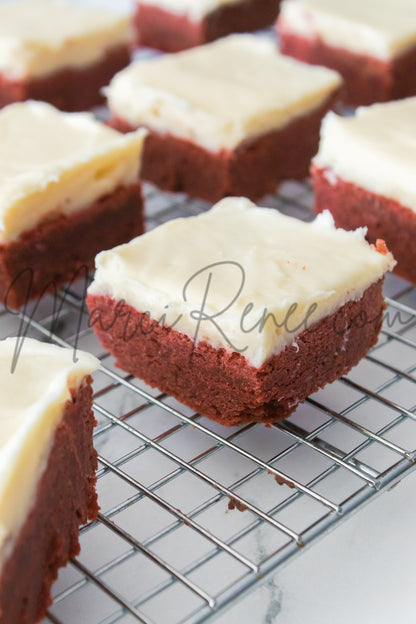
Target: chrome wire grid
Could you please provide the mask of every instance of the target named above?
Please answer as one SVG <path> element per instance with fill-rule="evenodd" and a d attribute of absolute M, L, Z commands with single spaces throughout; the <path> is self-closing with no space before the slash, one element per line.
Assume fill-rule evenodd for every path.
<path fill-rule="evenodd" d="M 81 555 L 62 570 L 54 589 L 54 603 L 45 622 L 68 624 L 196 623 L 209 619 L 256 584 L 371 499 L 413 470 L 416 456 L 416 410 L 415 399 L 416 363 L 416 289 L 390 275 L 386 283 L 388 308 L 379 344 L 349 375 L 310 397 L 290 419 L 271 426 L 253 424 L 230 428 L 220 426 L 115 368 L 111 356 L 104 352 L 91 330 L 83 300 L 85 284 L 78 284 L 27 307 L 23 313 L 1 312 L 1 336 L 22 334 L 90 351 L 99 357 L 103 368 L 95 374 L 94 410 L 98 421 L 94 441 L 99 454 L 98 490 L 101 509 L 98 520 L 81 529 Z M 149 186 L 146 190 L 148 229 L 177 216 L 196 214 L 209 207 L 202 202 L 157 192 Z M 285 183 L 278 194 L 267 199 L 266 205 L 303 219 L 312 219 L 312 194 L 308 184 Z"/>

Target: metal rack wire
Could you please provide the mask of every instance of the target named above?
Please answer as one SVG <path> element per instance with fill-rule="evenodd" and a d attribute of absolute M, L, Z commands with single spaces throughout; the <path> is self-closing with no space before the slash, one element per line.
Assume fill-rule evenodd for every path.
<path fill-rule="evenodd" d="M 84 285 L 78 284 L 60 292 L 56 301 L 49 296 L 18 314 L 2 312 L 0 325 L 3 336 L 27 331 L 27 335 L 87 350 L 98 356 L 103 366 L 95 376 L 96 447 L 99 453 L 98 491 L 101 510 L 97 522 L 86 525 L 81 532 L 82 554 L 62 572 L 54 589 L 54 602 L 46 621 L 56 624 L 169 623 L 193 624 L 210 618 L 276 569 L 359 508 L 414 469 L 416 454 L 416 411 L 414 387 L 416 379 L 416 290 L 392 275 L 386 285 L 388 307 L 380 341 L 366 359 L 347 376 L 309 398 L 290 419 L 269 427 L 253 424 L 227 429 L 205 418 L 114 368 L 112 358 L 102 350 L 91 329 L 83 302 Z M 195 214 L 207 208 L 206 204 L 179 196 L 164 195 L 149 187 L 145 194 L 149 228 L 176 216 Z M 311 219 L 312 192 L 307 184 L 285 183 L 278 194 L 267 199 L 267 205 L 304 219 Z"/>

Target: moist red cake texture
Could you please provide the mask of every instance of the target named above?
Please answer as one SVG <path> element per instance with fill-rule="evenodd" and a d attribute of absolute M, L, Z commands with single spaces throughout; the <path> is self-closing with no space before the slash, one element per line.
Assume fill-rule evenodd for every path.
<path fill-rule="evenodd" d="M 395 200 L 375 194 L 352 183 L 343 180 L 337 177 L 331 172 L 331 183 L 328 179 L 328 171 L 313 165 L 311 170 L 315 195 L 315 209 L 317 213 L 328 210 L 332 213 L 337 227 L 352 230 L 365 225 L 368 229 L 367 238 L 369 242 L 374 243 L 379 239 L 384 239 L 397 262 L 394 272 L 404 278 L 416 284 L 416 213 Z"/>
<path fill-rule="evenodd" d="M 280 0 L 242 0 L 234 4 L 222 6 L 208 14 L 202 21 L 196 22 L 192 21 L 185 15 L 175 15 L 156 6 L 138 3 L 134 19 L 134 23 L 137 35 L 137 45 L 155 48 L 167 52 L 176 52 L 209 42 L 232 33 L 253 31 L 272 25 L 278 15 Z"/>
<path fill-rule="evenodd" d="M 93 107 L 104 103 L 105 99 L 100 92 L 101 88 L 109 83 L 113 75 L 130 63 L 130 51 L 128 46 L 117 46 L 107 51 L 102 59 L 93 64 L 78 68 L 65 68 L 42 77 L 22 80 L 13 80 L 4 75 L 0 74 L 0 108 L 11 103 L 30 99 L 46 101 L 62 110 L 71 112 L 87 110 Z"/>
<path fill-rule="evenodd" d="M 92 399 L 91 376 L 86 376 L 77 392 L 72 392 L 72 400 L 65 404 L 62 419 L 56 431 L 47 466 L 37 488 L 36 500 L 21 530 L 16 544 L 11 555 L 4 565 L 0 577 L 0 624 L 32 624 L 42 619 L 51 603 L 50 588 L 57 576 L 58 569 L 79 553 L 78 526 L 90 520 L 95 520 L 98 512 L 97 496 L 95 490 L 97 462 L 97 455 L 92 443 L 92 433 L 95 421 L 91 406 Z"/>
<path fill-rule="evenodd" d="M 267 194 L 275 191 L 280 181 L 287 179 L 304 179 L 308 174 L 311 160 L 318 150 L 320 125 L 323 117 L 334 105 L 337 99 L 337 94 L 333 94 L 317 109 L 294 120 L 285 126 L 256 138 L 244 141 L 233 151 L 224 148 L 218 152 L 212 152 L 199 145 L 169 134 L 161 134 L 150 129 L 145 141 L 142 159 L 141 174 L 144 180 L 149 180 L 161 189 L 174 192 L 185 192 L 189 195 L 213 202 L 227 196 L 244 196 L 255 201 Z M 129 132 L 136 129 L 122 119 L 114 118 L 108 122 L 110 126 L 122 132 Z"/>
<path fill-rule="evenodd" d="M 195 346 L 189 337 L 169 327 L 159 325 L 146 314 L 104 295 L 88 295 L 87 300 L 91 323 L 104 348 L 115 357 L 117 366 L 174 397 L 198 412 L 228 426 L 251 422 L 272 422 L 288 417 L 307 396 L 346 373 L 359 361 L 376 342 L 381 327 L 384 304 L 382 289 L 382 279 L 366 289 L 360 300 L 348 302 L 331 315 L 316 323 L 296 337 L 296 346 L 290 345 L 277 355 L 273 356 L 258 368 L 253 367 L 242 354 L 215 348 L 205 342 L 198 342 Z"/>
<path fill-rule="evenodd" d="M 416 94 L 416 46 L 390 61 L 385 61 L 371 56 L 354 53 L 342 48 L 328 46 L 318 37 L 308 38 L 286 31 L 284 25 L 278 23 L 278 30 L 281 52 L 298 60 L 315 65 L 323 65 L 339 72 L 344 78 L 344 87 L 342 93 L 342 99 L 344 103 L 353 106 L 370 104 L 404 98 Z"/>
<path fill-rule="evenodd" d="M 32 229 L 24 233 L 15 241 L 5 244 L 0 244 L 0 301 L 15 310 L 28 300 L 39 296 L 47 289 L 53 292 L 58 286 L 72 279 L 81 268 L 94 269 L 94 257 L 102 250 L 112 248 L 144 232 L 144 224 L 141 187 L 139 182 L 128 186 L 120 187 L 112 193 L 96 201 L 86 209 L 78 211 L 69 216 L 60 216 L 51 220 L 45 220 Z"/>

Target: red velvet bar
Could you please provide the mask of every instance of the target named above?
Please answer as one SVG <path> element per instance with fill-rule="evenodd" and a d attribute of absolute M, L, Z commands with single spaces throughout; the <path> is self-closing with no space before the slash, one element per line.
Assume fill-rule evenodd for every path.
<path fill-rule="evenodd" d="M 242 143 L 233 151 L 225 149 L 215 152 L 210 151 L 199 145 L 172 135 L 158 133 L 150 129 L 149 133 L 145 140 L 141 174 L 143 178 L 152 182 L 164 191 L 185 192 L 189 195 L 215 202 L 226 196 L 244 196 L 256 201 L 268 193 L 275 192 L 280 182 L 286 179 L 302 179 L 307 177 L 311 160 L 318 150 L 320 123 L 327 111 L 332 108 L 337 98 L 337 94 L 331 96 L 318 108 L 292 121 L 283 127 Z M 121 118 L 113 118 L 109 125 L 122 132 L 129 132 L 135 128 Z"/>
<path fill-rule="evenodd" d="M 409 96 L 416 95 L 416 46 L 390 61 L 385 61 L 371 56 L 358 54 L 342 48 L 328 46 L 318 37 L 306 38 L 293 33 L 285 29 L 285 25 L 278 22 L 278 31 L 280 39 L 280 49 L 282 53 L 301 61 L 316 65 L 322 65 L 338 71 L 343 77 L 345 82 L 342 97 L 344 103 L 353 106 L 364 105 L 404 98 Z"/>
<path fill-rule="evenodd" d="M 80 549 L 78 535 L 79 525 L 96 519 L 98 511 L 97 496 L 95 491 L 97 462 L 97 455 L 92 443 L 92 435 L 95 419 L 91 408 L 92 400 L 91 377 L 87 376 L 69 401 L 64 406 L 62 419 L 56 431 L 46 468 L 38 484 L 36 499 L 20 532 L 12 553 L 4 565 L 0 577 L 0 624 L 31 624 L 42 619 L 51 603 L 50 590 L 60 567 L 65 566 L 69 559 L 79 554 Z"/>
<path fill-rule="evenodd" d="M 30 78 L 23 80 L 13 80 L 0 73 L 0 108 L 11 103 L 31 99 L 45 101 L 64 111 L 83 111 L 104 103 L 105 99 L 100 92 L 101 87 L 106 86 L 110 81 L 113 75 L 130 63 L 130 51 L 128 46 L 118 46 L 107 51 L 102 59 L 91 65 L 83 67 L 63 68 L 40 78 Z"/>

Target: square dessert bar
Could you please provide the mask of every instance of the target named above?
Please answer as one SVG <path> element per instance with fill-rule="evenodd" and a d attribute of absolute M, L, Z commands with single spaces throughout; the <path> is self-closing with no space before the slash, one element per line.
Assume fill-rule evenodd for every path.
<path fill-rule="evenodd" d="M 11 338 L 0 342 L 0 605 L 0 623 L 5 624 L 31 624 L 42 619 L 51 603 L 50 590 L 59 568 L 80 552 L 78 533 L 79 525 L 96 519 L 98 510 L 97 496 L 95 491 L 97 456 L 91 439 L 95 420 L 92 408 L 91 373 L 99 367 L 99 361 L 88 353 L 77 352 L 77 363 L 73 351 L 25 338 Z"/>
<path fill-rule="evenodd" d="M 135 24 L 138 44 L 162 50 L 168 52 L 176 52 L 209 42 L 232 33 L 253 31 L 271 26 L 277 18 L 280 0 L 136 0 Z"/>
<path fill-rule="evenodd" d="M 335 229 L 330 213 L 321 214 L 312 224 L 282 215 L 275 210 L 257 207 L 245 198 L 227 198 L 201 216 L 173 220 L 126 244 L 98 255 L 96 276 L 89 290 L 87 300 L 91 323 L 103 346 L 114 356 L 119 367 L 176 398 L 193 409 L 225 425 L 235 425 L 247 422 L 272 422 L 289 416 L 308 395 L 350 371 L 376 342 L 381 325 L 384 306 L 382 287 L 384 273 L 394 266 L 394 259 L 380 240 L 376 249 L 365 242 L 363 231 L 349 232 Z"/>
<path fill-rule="evenodd" d="M 17 308 L 27 300 L 76 277 L 77 272 L 93 268 L 95 255 L 100 251 L 129 240 L 143 232 L 142 200 L 139 179 L 140 157 L 144 133 L 140 131 L 126 136 L 98 122 L 88 113 L 62 113 L 47 103 L 30 101 L 10 105 L 0 111 L 0 301 L 10 308 Z"/>
<path fill-rule="evenodd" d="M 341 73 L 345 81 L 343 100 L 348 105 L 365 105 L 416 95 L 416 4 L 414 0 L 327 0 L 284 0 L 277 25 L 281 52 L 308 63 L 327 66 Z"/>
<path fill-rule="evenodd" d="M 325 68 L 311 67 L 280 55 L 271 40 L 250 35 L 232 35 L 216 42 L 178 53 L 136 62 L 115 76 L 107 90 L 108 103 L 112 117 L 110 124 L 117 129 L 127 131 L 144 125 L 149 131 L 143 154 L 143 177 L 165 190 L 185 192 L 192 196 L 214 201 L 228 195 L 242 195 L 255 199 L 275 190 L 280 180 L 290 178 L 302 178 L 308 174 L 309 164 L 318 147 L 320 122 L 324 114 L 334 104 L 341 82 L 339 75 Z"/>
<path fill-rule="evenodd" d="M 0 107 L 16 101 L 23 101 L 29 99 L 44 100 L 66 111 L 86 110 L 103 102 L 99 89 L 108 83 L 113 75 L 129 63 L 131 39 L 128 16 L 122 16 L 101 10 L 79 6 L 60 0 L 26 0 L 22 2 L 10 1 L 0 3 Z"/>
<path fill-rule="evenodd" d="M 312 165 L 316 212 L 330 210 L 338 227 L 349 229 L 366 226 L 368 240 L 373 243 L 379 238 L 383 238 L 397 261 L 395 272 L 416 285 L 416 98 L 409 98 L 401 101 L 374 105 L 357 109 L 355 117 L 345 118 L 339 117 L 332 113 L 327 116 L 323 123 L 320 150 Z"/>

